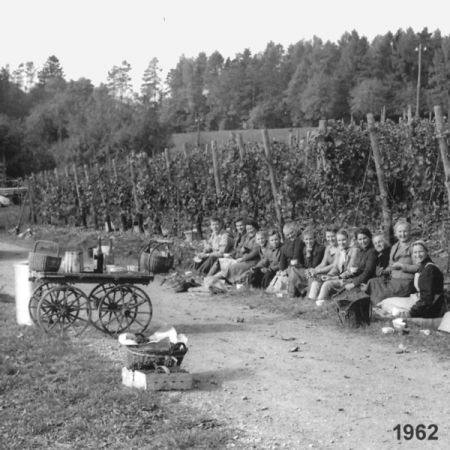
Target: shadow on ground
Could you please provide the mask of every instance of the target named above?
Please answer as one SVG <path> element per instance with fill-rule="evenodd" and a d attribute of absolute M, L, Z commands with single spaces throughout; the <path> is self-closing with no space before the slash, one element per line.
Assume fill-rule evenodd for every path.
<path fill-rule="evenodd" d="M 24 250 L 12 251 L 0 251 L 0 260 L 12 260 L 16 259 L 18 260 L 23 259 L 27 259 L 29 251 L 25 249 Z"/>
<path fill-rule="evenodd" d="M 15 302 L 15 298 L 12 296 L 8 294 L 4 293 L 0 293 L 0 302 L 3 303 L 13 303 Z"/>
<path fill-rule="evenodd" d="M 214 370 L 202 372 L 192 373 L 194 384 L 195 389 L 200 390 L 211 391 L 221 389 L 224 381 L 237 380 L 247 378 L 252 375 L 252 371 L 247 368 L 241 367 L 243 368 L 234 368 Z"/>

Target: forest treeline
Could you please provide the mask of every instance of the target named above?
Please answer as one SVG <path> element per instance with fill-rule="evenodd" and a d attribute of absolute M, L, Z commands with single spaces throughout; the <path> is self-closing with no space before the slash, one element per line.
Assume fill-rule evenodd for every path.
<path fill-rule="evenodd" d="M 316 126 L 319 119 L 332 118 L 346 121 L 363 119 L 369 111 L 378 116 L 384 107 L 386 117 L 395 119 L 403 115 L 409 104 L 414 109 L 419 92 L 419 117 L 428 117 L 433 105 L 439 104 L 448 112 L 450 88 L 450 36 L 443 36 L 439 31 L 429 32 L 426 28 L 419 33 L 409 29 L 377 36 L 370 42 L 355 31 L 345 33 L 337 43 L 325 42 L 316 36 L 311 40 L 302 40 L 286 48 L 270 41 L 262 52 L 253 54 L 247 49 L 228 59 L 216 51 L 210 55 L 203 53 L 191 58 L 182 55 L 163 83 L 157 58 L 151 59 L 143 76 L 140 92 L 133 92 L 131 81 L 131 67 L 127 60 L 109 70 L 106 83 L 96 86 L 88 79 L 67 80 L 57 57 L 51 55 L 39 71 L 32 62 L 25 62 L 17 68 L 3 67 L 0 71 L 0 153 L 6 157 L 8 176 L 15 177 L 69 163 L 83 164 L 105 156 L 123 156 L 133 151 L 154 155 L 170 144 L 170 133 L 187 131 Z"/>

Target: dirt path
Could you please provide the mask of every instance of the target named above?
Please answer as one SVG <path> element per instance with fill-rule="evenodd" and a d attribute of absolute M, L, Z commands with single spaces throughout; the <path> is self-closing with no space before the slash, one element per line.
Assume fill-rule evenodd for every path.
<path fill-rule="evenodd" d="M 396 447 L 450 449 L 449 360 L 428 352 L 396 353 L 397 347 L 393 343 L 376 341 L 357 332 L 343 332 L 314 325 L 302 319 L 290 319 L 244 306 L 235 300 L 204 294 L 175 294 L 155 281 L 147 288 L 155 308 L 152 329 L 164 324 L 170 324 L 189 337 L 189 351 L 182 365 L 196 376 L 197 389 L 187 392 L 167 393 L 205 412 L 220 422 L 225 422 L 239 430 L 235 440 L 234 448 L 345 449 L 388 449 Z M 0 244 L 0 285 L 5 293 L 14 295 L 13 263 L 27 255 L 17 247 Z M 397 440 L 393 427 L 398 424 L 438 424 L 438 441 Z M 99 336 L 111 358 L 117 359 L 122 356 L 115 341 Z M 289 352 L 296 345 L 300 351 Z"/>

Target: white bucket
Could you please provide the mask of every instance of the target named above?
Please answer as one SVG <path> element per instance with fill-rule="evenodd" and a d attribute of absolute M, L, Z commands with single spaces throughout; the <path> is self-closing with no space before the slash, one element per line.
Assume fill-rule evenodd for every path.
<path fill-rule="evenodd" d="M 15 294 L 16 316 L 17 323 L 21 325 L 33 325 L 33 322 L 30 316 L 28 306 L 33 290 L 33 283 L 28 280 L 29 276 L 29 267 L 27 261 L 14 264 L 15 282 Z"/>

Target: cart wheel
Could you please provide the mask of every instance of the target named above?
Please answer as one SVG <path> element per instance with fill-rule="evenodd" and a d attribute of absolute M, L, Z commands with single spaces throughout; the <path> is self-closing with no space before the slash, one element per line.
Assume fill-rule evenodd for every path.
<path fill-rule="evenodd" d="M 34 290 L 30 298 L 28 307 L 30 316 L 34 324 L 38 324 L 37 314 L 36 314 L 39 302 L 44 294 L 48 292 L 51 288 L 56 286 L 56 284 L 52 282 L 40 282 L 38 286 Z"/>
<path fill-rule="evenodd" d="M 89 295 L 90 306 L 91 310 L 91 321 L 95 328 L 103 332 L 105 331 L 99 319 L 99 315 L 98 310 L 100 303 L 103 298 L 108 290 L 116 286 L 116 284 L 111 282 L 106 282 L 98 285 L 93 288 Z"/>
<path fill-rule="evenodd" d="M 90 323 L 90 309 L 89 300 L 85 294 L 79 289 L 68 285 L 58 285 L 52 288 L 43 295 L 38 305 L 36 313 L 40 327 L 47 333 L 57 333 L 64 334 L 64 332 L 69 332 L 75 336 L 80 335 Z"/>
<path fill-rule="evenodd" d="M 108 290 L 100 303 L 98 308 L 99 320 L 104 330 L 108 333 L 114 335 L 126 331 L 141 333 L 145 331 L 149 325 L 152 317 L 152 305 L 149 297 L 143 290 L 130 284 L 118 285 Z"/>

